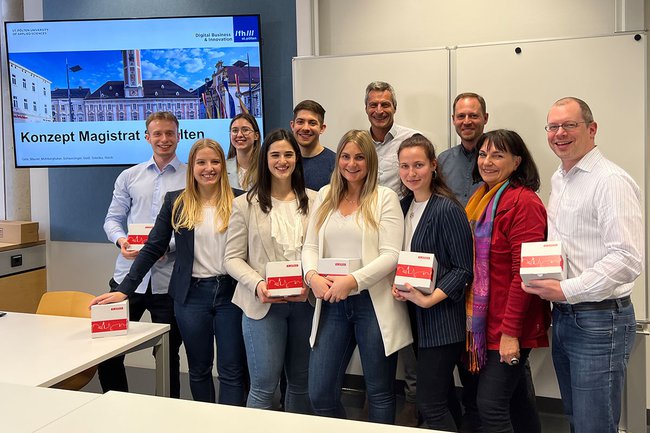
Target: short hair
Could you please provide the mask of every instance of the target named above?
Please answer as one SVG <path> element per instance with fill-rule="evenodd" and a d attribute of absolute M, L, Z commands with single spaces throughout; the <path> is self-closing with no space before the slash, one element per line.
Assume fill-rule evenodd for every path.
<path fill-rule="evenodd" d="M 517 168 L 510 176 L 511 185 L 527 187 L 535 191 L 539 190 L 541 183 L 538 169 L 525 143 L 519 134 L 512 130 L 498 129 L 481 134 L 477 142 L 479 151 L 487 141 L 490 145 L 500 151 L 510 153 L 521 158 L 521 162 Z M 476 181 L 482 180 L 479 173 L 477 164 L 474 169 L 473 176 Z"/>
<path fill-rule="evenodd" d="M 317 102 L 313 100 L 303 100 L 294 107 L 293 112 L 293 120 L 295 120 L 299 111 L 304 110 L 312 112 L 316 114 L 319 119 L 321 126 L 324 122 L 325 114 L 325 109 Z"/>
<path fill-rule="evenodd" d="M 555 102 L 552 106 L 559 106 L 564 105 L 572 101 L 577 103 L 580 107 L 583 120 L 585 123 L 590 124 L 594 122 L 594 118 L 591 110 L 587 103 L 581 99 L 574 97 L 569 97 L 564 97 Z"/>
<path fill-rule="evenodd" d="M 146 130 L 148 134 L 148 127 L 152 121 L 158 120 L 169 121 L 174 122 L 178 131 L 179 127 L 179 122 L 177 118 L 173 113 L 166 111 L 159 111 L 151 114 L 147 117 L 145 125 L 146 125 Z"/>
<path fill-rule="evenodd" d="M 483 114 L 487 113 L 486 107 L 486 103 L 484 98 L 476 93 L 472 92 L 465 92 L 456 96 L 456 97 L 453 103 L 452 110 L 453 114 L 455 114 L 455 108 L 459 100 L 466 98 L 471 98 L 476 99 L 478 100 L 482 110 Z"/>
<path fill-rule="evenodd" d="M 365 93 L 364 105 L 368 106 L 367 105 L 369 97 L 369 93 L 372 91 L 377 91 L 381 92 L 386 91 L 390 92 L 393 105 L 396 110 L 397 108 L 397 102 L 396 93 L 393 87 L 389 83 L 381 81 L 373 81 L 367 85 Z"/>

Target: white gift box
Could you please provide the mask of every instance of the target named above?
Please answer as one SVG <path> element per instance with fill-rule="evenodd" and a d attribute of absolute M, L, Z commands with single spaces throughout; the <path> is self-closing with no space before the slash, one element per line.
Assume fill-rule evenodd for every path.
<path fill-rule="evenodd" d="M 129 316 L 128 299 L 117 303 L 98 305 L 91 306 L 91 334 L 93 338 L 128 334 Z"/>
<path fill-rule="evenodd" d="M 330 275 L 331 276 L 340 276 L 347 275 L 361 268 L 361 260 L 357 258 L 321 258 L 318 262 L 318 271 L 319 275 L 324 276 Z"/>
<path fill-rule="evenodd" d="M 543 242 L 522 243 L 521 248 L 520 276 L 525 284 L 532 280 L 539 279 L 550 279 L 561 280 L 566 279 L 566 256 L 559 241 Z"/>
<path fill-rule="evenodd" d="M 281 261 L 277 262 L 268 262 L 266 265 L 266 278 L 267 288 L 270 297 L 279 297 L 300 295 L 302 291 L 303 287 L 302 269 L 300 261 Z"/>
<path fill-rule="evenodd" d="M 150 232 L 154 225 L 152 224 L 141 224 L 128 224 L 128 230 L 127 241 L 129 244 L 129 250 L 138 250 L 142 249 L 148 238 Z"/>
<path fill-rule="evenodd" d="M 437 265 L 437 261 L 434 254 L 426 253 L 401 251 L 399 255 L 397 268 L 394 283 L 398 290 L 407 291 L 404 284 L 408 283 L 423 293 L 427 294 L 431 294 L 435 288 Z"/>

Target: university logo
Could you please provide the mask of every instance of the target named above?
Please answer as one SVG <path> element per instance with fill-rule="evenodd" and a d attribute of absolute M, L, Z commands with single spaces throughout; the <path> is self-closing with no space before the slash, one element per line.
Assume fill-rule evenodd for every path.
<path fill-rule="evenodd" d="M 233 19 L 233 32 L 234 42 L 259 42 L 259 37 L 258 16 L 235 16 Z"/>

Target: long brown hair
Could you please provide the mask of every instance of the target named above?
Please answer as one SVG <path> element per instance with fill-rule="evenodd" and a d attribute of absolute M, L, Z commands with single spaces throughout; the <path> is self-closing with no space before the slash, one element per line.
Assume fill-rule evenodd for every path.
<path fill-rule="evenodd" d="M 239 113 L 233 117 L 230 123 L 229 130 L 230 131 L 234 122 L 239 119 L 243 119 L 250 124 L 254 132 L 257 136 L 253 143 L 250 158 L 250 164 L 244 176 L 243 183 L 241 186 L 242 189 L 247 190 L 255 183 L 257 182 L 257 175 L 259 154 L 261 142 L 261 137 L 259 127 L 255 117 L 248 113 Z M 230 144 L 227 158 L 229 159 L 235 157 L 237 172 L 239 171 L 239 163 L 236 158 L 236 150 L 232 143 L 232 137 L 229 131 Z"/>

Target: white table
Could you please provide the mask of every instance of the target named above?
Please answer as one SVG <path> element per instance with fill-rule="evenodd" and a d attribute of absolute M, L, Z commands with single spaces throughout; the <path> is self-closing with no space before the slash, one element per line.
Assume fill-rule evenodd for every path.
<path fill-rule="evenodd" d="M 101 394 L 96 394 L 35 387 L 20 385 L 0 383 L 0 430 L 4 432 L 21 433 L 33 432 L 42 427 L 66 415 L 87 403 L 101 396 Z"/>
<path fill-rule="evenodd" d="M 118 431 L 169 433 L 215 431 L 232 433 L 247 432 L 282 433 L 415 433 L 423 431 L 411 428 L 337 419 L 237 407 L 117 392 L 112 391 L 44 427 L 38 433 L 74 433 L 81 432 L 104 433 L 114 433 Z M 433 433 L 437 431 L 427 430 Z"/>
<path fill-rule="evenodd" d="M 9 383 L 45 387 L 49 387 L 90 367 L 115 356 L 149 347 L 155 347 L 156 367 L 156 395 L 169 396 L 169 350 L 168 337 L 169 325 L 138 322 L 130 322 L 128 335 L 98 338 L 92 339 L 90 333 L 90 319 L 8 312 L 6 316 L 0 318 L 0 383 Z"/>

